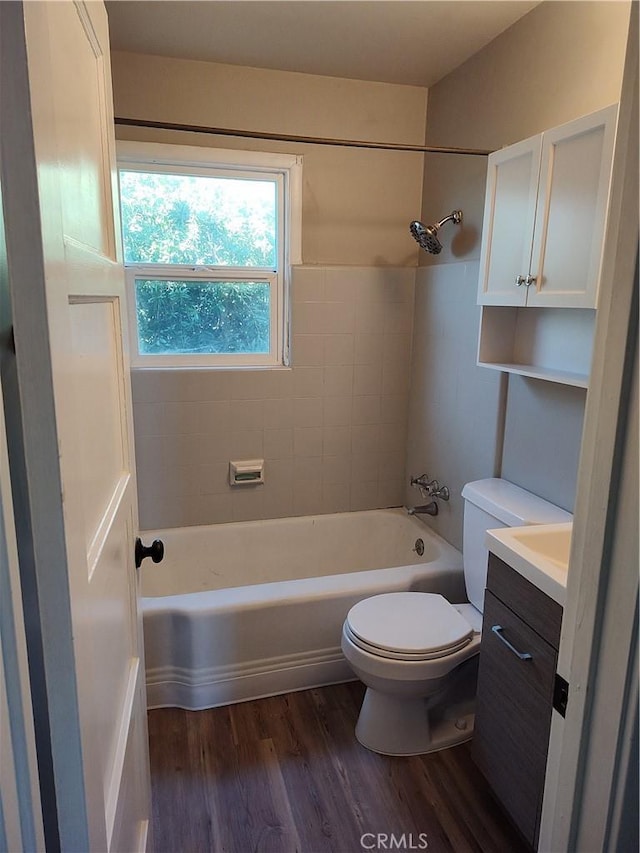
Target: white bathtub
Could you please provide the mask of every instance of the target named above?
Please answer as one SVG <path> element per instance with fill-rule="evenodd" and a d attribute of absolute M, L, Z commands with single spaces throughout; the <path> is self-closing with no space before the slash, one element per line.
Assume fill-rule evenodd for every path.
<path fill-rule="evenodd" d="M 396 590 L 435 591 L 456 602 L 465 600 L 461 553 L 432 532 L 419 518 L 409 517 L 403 509 L 380 510 L 144 532 L 143 539 L 162 538 L 165 544 L 165 560 L 158 566 L 146 560 L 142 571 L 143 609 L 148 707 L 175 706 L 194 710 L 347 680 L 354 678 L 340 651 L 341 626 L 350 607 L 365 596 Z M 413 549 L 418 538 L 424 541 L 424 554 L 420 557 Z"/>

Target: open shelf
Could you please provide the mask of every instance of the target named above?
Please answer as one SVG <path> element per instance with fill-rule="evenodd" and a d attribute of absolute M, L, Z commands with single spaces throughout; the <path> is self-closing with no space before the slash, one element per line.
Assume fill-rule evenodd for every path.
<path fill-rule="evenodd" d="M 589 377 L 587 374 L 575 373 L 549 368 L 539 367 L 532 365 L 526 365 L 511 363 L 500 363 L 478 362 L 479 366 L 534 378 L 582 388 L 588 388 Z"/>
<path fill-rule="evenodd" d="M 478 365 L 492 369 L 583 388 L 588 387 L 595 321 L 595 309 L 510 307 L 483 306 L 481 319 L 478 356 Z"/>

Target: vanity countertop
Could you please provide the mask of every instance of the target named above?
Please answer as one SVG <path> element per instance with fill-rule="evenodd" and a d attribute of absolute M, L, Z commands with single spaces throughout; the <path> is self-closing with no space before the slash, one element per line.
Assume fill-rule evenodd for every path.
<path fill-rule="evenodd" d="M 486 534 L 486 544 L 489 550 L 556 602 L 564 607 L 565 600 L 572 527 L 572 522 L 488 530 Z"/>

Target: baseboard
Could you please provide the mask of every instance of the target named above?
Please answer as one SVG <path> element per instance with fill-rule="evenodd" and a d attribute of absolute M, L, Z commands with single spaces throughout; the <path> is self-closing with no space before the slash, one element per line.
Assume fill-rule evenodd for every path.
<path fill-rule="evenodd" d="M 354 676 L 339 647 L 335 647 L 274 658 L 264 659 L 236 665 L 210 668 L 205 670 L 188 670 L 175 667 L 164 667 L 146 671 L 148 708 L 177 707 L 189 710 L 200 710 L 305 689 L 354 680 Z"/>

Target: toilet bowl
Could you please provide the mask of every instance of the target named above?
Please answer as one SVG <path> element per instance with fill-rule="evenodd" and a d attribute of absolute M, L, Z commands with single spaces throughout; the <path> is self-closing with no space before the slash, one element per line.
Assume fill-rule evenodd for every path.
<path fill-rule="evenodd" d="M 414 592 L 381 594 L 361 601 L 351 609 L 343 625 L 342 651 L 354 672 L 368 687 L 356 728 L 356 737 L 363 746 L 382 754 L 397 755 L 422 754 L 469 740 L 473 731 L 473 715 L 469 698 L 475 691 L 475 667 L 469 667 L 454 680 L 449 674 L 478 654 L 480 639 L 480 615 L 470 604 L 454 606 L 440 595 Z M 436 718 L 428 713 L 433 699 L 441 699 L 443 691 L 450 693 L 456 686 L 463 697 L 463 702 L 448 702 L 447 713 Z M 461 691 L 459 683 L 463 675 L 468 688 Z"/>
<path fill-rule="evenodd" d="M 465 499 L 464 524 L 464 574 L 469 603 L 451 604 L 441 595 L 419 592 L 396 592 L 379 595 L 360 601 L 351 608 L 343 624 L 341 648 L 354 673 L 367 687 L 355 732 L 359 743 L 375 752 L 391 755 L 422 754 L 446 748 L 470 739 L 473 733 L 475 691 L 488 557 L 484 542 L 485 530 L 499 527 L 570 521 L 570 514 L 506 481 L 493 478 L 466 484 L 462 494 Z"/>

